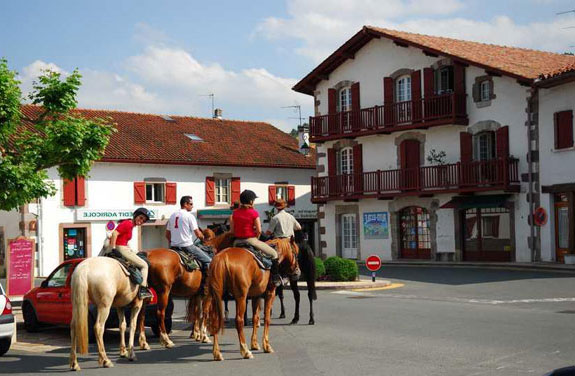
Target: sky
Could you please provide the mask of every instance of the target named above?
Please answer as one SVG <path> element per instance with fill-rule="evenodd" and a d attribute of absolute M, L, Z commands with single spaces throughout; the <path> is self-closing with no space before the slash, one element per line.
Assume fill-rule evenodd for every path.
<path fill-rule="evenodd" d="M 239 120 L 266 121 L 285 131 L 295 128 L 299 123 L 297 109 L 289 106 L 300 106 L 304 123 L 313 112 L 313 97 L 293 92 L 290 88 L 365 25 L 370 25 L 426 34 L 563 53 L 575 51 L 575 12 L 556 14 L 575 9 L 575 1 L 557 0 L 254 0 L 247 1 L 143 0 L 0 0 L 0 57 L 7 58 L 10 68 L 18 71 L 23 93 L 29 92 L 33 82 L 44 69 L 56 70 L 65 75 L 77 68 L 83 76 L 78 98 L 80 108 L 105 109 L 149 113 L 210 117 L 212 105 L 210 94 L 214 94 L 215 108 L 222 108 L 224 118 Z"/>

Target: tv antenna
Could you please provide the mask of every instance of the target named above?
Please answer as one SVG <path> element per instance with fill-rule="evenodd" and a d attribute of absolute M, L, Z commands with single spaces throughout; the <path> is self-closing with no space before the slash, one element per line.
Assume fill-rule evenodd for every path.
<path fill-rule="evenodd" d="M 209 116 L 214 116 L 214 100 L 215 94 L 211 93 L 212 94 L 202 95 L 198 95 L 201 97 L 211 97 L 211 115 Z"/>
<path fill-rule="evenodd" d="M 299 105 L 293 105 L 291 106 L 283 106 L 280 108 L 292 108 L 297 109 L 298 113 L 298 118 L 290 117 L 290 119 L 298 119 L 299 121 L 299 126 L 301 129 L 302 125 L 302 121 L 303 119 L 301 115 L 301 106 Z"/>

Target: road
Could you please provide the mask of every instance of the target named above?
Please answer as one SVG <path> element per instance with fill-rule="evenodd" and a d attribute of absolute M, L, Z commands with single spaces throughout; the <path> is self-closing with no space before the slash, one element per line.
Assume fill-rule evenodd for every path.
<path fill-rule="evenodd" d="M 256 352 L 253 360 L 241 360 L 235 330 L 230 322 L 221 341 L 225 362 L 212 362 L 211 345 L 193 343 L 187 338 L 189 325 L 182 321 L 184 302 L 177 301 L 175 315 L 175 329 L 172 338 L 178 347 L 169 350 L 161 349 L 156 338 L 151 338 L 152 351 L 138 351 L 138 362 L 131 363 L 117 357 L 118 334 L 110 331 L 106 338 L 107 349 L 116 367 L 106 370 L 97 368 L 95 348 L 91 346 L 89 355 L 80 357 L 80 364 L 85 374 L 121 374 L 156 375 L 160 373 L 212 374 L 257 375 L 435 375 L 439 376 L 484 375 L 542 375 L 552 369 L 575 364 L 575 274 L 473 268 L 386 266 L 378 275 L 393 282 L 392 287 L 381 290 L 355 291 L 320 291 L 316 307 L 316 326 L 306 326 L 308 303 L 302 299 L 301 325 L 288 326 L 293 308 L 291 293 L 286 292 L 288 317 L 281 320 L 274 318 L 270 341 L 277 353 L 271 354 Z M 18 346 L 0 359 L 0 373 L 24 374 L 41 372 L 45 374 L 59 373 L 68 370 L 68 330 L 52 328 L 34 336 L 22 333 L 19 340 L 38 343 L 36 345 Z"/>

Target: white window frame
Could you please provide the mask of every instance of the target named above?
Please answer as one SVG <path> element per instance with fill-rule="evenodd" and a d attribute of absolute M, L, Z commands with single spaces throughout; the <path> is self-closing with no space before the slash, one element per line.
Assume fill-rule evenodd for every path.
<path fill-rule="evenodd" d="M 354 164 L 353 155 L 353 147 L 345 147 L 340 150 L 339 155 L 339 173 L 342 175 L 349 175 L 353 174 L 353 162 Z"/>
<path fill-rule="evenodd" d="M 165 203 L 166 191 L 165 183 L 161 182 L 145 182 L 145 186 L 146 192 L 145 191 L 146 199 L 146 203 Z"/>
<path fill-rule="evenodd" d="M 474 153 L 474 159 L 478 161 L 490 160 L 496 158 L 495 141 L 495 136 L 494 132 L 490 131 L 482 132 L 474 136 L 474 143 L 473 147 Z"/>
<path fill-rule="evenodd" d="M 218 177 L 214 177 L 214 195 L 216 205 L 221 204 L 231 204 L 231 178 Z"/>
<path fill-rule="evenodd" d="M 395 102 L 397 103 L 402 102 L 411 101 L 412 97 L 411 96 L 411 76 L 405 75 L 397 78 L 395 82 Z"/>
<path fill-rule="evenodd" d="M 351 110 L 352 108 L 351 87 L 347 87 L 341 88 L 338 93 L 338 98 L 337 102 L 338 106 L 338 112 L 346 112 Z"/>
<path fill-rule="evenodd" d="M 341 214 L 341 235 L 342 257 L 349 258 L 357 258 L 358 233 L 357 224 L 357 215 L 353 213 L 346 214 Z M 350 255 L 354 255 L 354 257 L 349 257 Z"/>
<path fill-rule="evenodd" d="M 489 101 L 491 98 L 491 81 L 487 80 L 485 80 L 480 82 L 480 101 Z"/>
<path fill-rule="evenodd" d="M 283 199 L 287 204 L 288 200 L 288 185 L 283 184 L 277 185 L 276 183 L 276 200 Z"/>

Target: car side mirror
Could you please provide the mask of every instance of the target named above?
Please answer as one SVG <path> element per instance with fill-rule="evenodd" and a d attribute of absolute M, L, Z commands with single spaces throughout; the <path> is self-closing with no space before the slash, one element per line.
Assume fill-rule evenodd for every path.
<path fill-rule="evenodd" d="M 41 286 L 43 288 L 44 288 L 48 287 L 48 282 L 49 281 L 46 280 L 42 281 Z"/>

